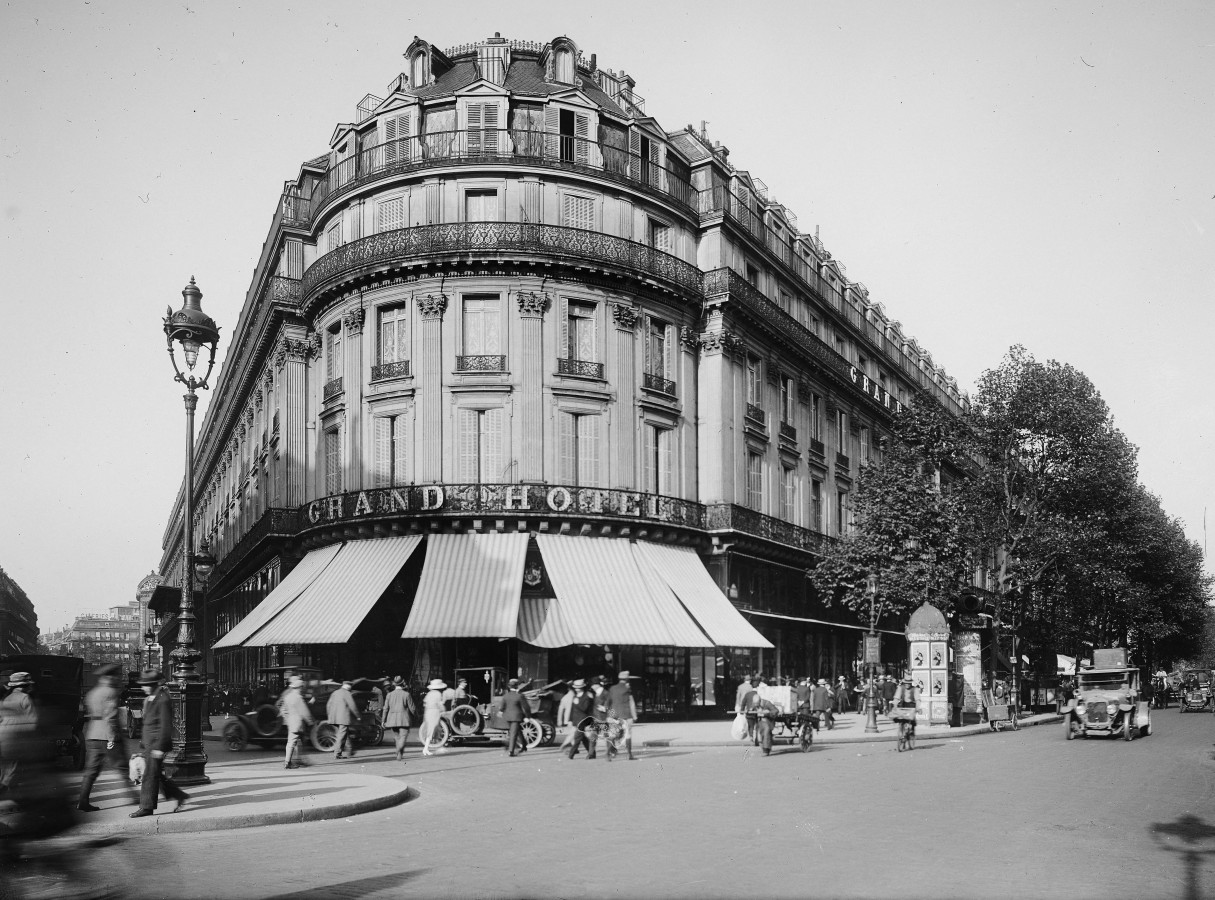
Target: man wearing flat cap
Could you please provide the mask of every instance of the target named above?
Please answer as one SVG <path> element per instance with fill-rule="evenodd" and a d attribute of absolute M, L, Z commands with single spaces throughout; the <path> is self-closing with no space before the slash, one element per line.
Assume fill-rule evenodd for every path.
<path fill-rule="evenodd" d="M 87 722 L 83 736 L 87 753 L 77 808 L 84 812 L 95 812 L 98 808 L 90 803 L 91 790 L 107 761 L 122 775 L 129 788 L 133 800 L 139 797 L 130 782 L 125 746 L 118 719 L 119 695 L 116 683 L 121 670 L 118 664 L 110 664 L 95 670 L 99 682 L 86 694 L 85 707 Z"/>
<path fill-rule="evenodd" d="M 162 771 L 165 754 L 172 748 L 173 711 L 171 695 L 163 685 L 163 676 L 159 670 L 144 670 L 139 679 L 139 683 L 146 696 L 143 713 L 141 738 L 144 750 L 145 770 L 141 787 L 139 808 L 129 816 L 133 818 L 155 815 L 158 796 L 162 791 L 166 799 L 174 799 L 177 803 L 174 813 L 184 811 L 189 796 Z"/>

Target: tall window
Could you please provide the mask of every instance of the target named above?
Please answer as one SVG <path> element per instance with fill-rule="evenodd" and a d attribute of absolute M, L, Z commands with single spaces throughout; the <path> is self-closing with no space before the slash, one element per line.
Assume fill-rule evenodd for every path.
<path fill-rule="evenodd" d="M 562 483 L 579 486 L 594 487 L 600 486 L 599 467 L 600 436 L 600 415 L 563 413 L 559 414 L 560 464 L 560 478 Z"/>
<path fill-rule="evenodd" d="M 342 245 L 342 224 L 340 219 L 330 226 L 326 232 L 326 247 L 327 251 L 331 251 Z"/>
<path fill-rule="evenodd" d="M 326 496 L 341 493 L 342 489 L 341 442 L 341 432 L 338 427 L 324 432 L 324 462 L 325 490 Z"/>
<path fill-rule="evenodd" d="M 653 219 L 648 219 L 648 243 L 653 248 L 667 253 L 671 252 L 671 230 L 669 226 Z"/>
<path fill-rule="evenodd" d="M 649 424 L 645 424 L 643 431 L 642 487 L 645 492 L 668 495 L 672 493 L 674 484 L 673 471 L 673 433 L 671 429 Z"/>
<path fill-rule="evenodd" d="M 792 378 L 787 376 L 781 376 L 780 380 L 781 400 L 781 421 L 787 424 L 792 424 L 794 420 L 795 394 L 794 384 Z"/>
<path fill-rule="evenodd" d="M 752 510 L 763 511 L 763 464 L 762 457 L 759 453 L 748 451 L 747 456 L 747 504 Z"/>
<path fill-rule="evenodd" d="M 851 530 L 848 515 L 848 505 L 847 501 L 848 495 L 846 491 L 837 491 L 837 506 L 836 515 L 837 535 L 844 536 Z"/>
<path fill-rule="evenodd" d="M 563 198 L 562 215 L 562 224 L 568 227 L 592 230 L 595 226 L 594 203 L 593 198 L 569 194 L 565 194 Z"/>
<path fill-rule="evenodd" d="M 378 343 L 377 354 L 380 365 L 404 361 L 409 358 L 408 328 L 408 305 L 402 304 L 393 306 L 381 307 L 379 311 Z"/>
<path fill-rule="evenodd" d="M 651 318 L 647 324 L 645 369 L 646 373 L 666 378 L 671 378 L 672 361 L 671 356 L 671 340 L 670 329 L 667 323 Z"/>
<path fill-rule="evenodd" d="M 497 103 L 468 103 L 467 108 L 467 125 L 468 153 L 472 155 L 484 154 L 489 155 L 497 154 L 499 147 L 499 107 Z"/>
<path fill-rule="evenodd" d="M 811 403 L 811 437 L 822 442 L 822 424 L 821 419 L 822 399 L 820 395 L 813 393 Z"/>
<path fill-rule="evenodd" d="M 502 353 L 500 303 L 499 295 L 468 295 L 463 298 L 463 316 L 462 325 L 463 351 L 465 356 L 488 355 L 498 355 Z"/>
<path fill-rule="evenodd" d="M 329 328 L 326 333 L 326 344 L 325 348 L 326 356 L 326 380 L 331 381 L 342 376 L 343 361 L 342 356 L 342 343 L 341 324 L 337 323 Z"/>
<path fill-rule="evenodd" d="M 595 305 L 576 301 L 568 301 L 567 306 L 566 326 L 567 330 L 567 359 L 591 362 L 596 361 L 595 320 Z"/>
<path fill-rule="evenodd" d="M 502 408 L 483 410 L 462 409 L 458 411 L 459 419 L 459 469 L 461 481 L 468 483 L 498 483 L 504 481 L 503 440 L 505 414 Z"/>
<path fill-rule="evenodd" d="M 465 191 L 465 221 L 469 222 L 488 221 L 499 221 L 499 213 L 498 194 L 496 190 L 483 190 L 479 189 Z"/>
<path fill-rule="evenodd" d="M 782 465 L 781 477 L 782 501 L 781 518 L 792 523 L 796 523 L 797 517 L 796 513 L 797 509 L 796 497 L 797 491 L 796 474 L 795 469 Z"/>
<path fill-rule="evenodd" d="M 758 287 L 759 277 L 759 270 L 752 263 L 745 263 L 745 275 L 746 281 L 754 287 Z"/>
<path fill-rule="evenodd" d="M 824 531 L 823 527 L 822 486 L 822 482 L 812 479 L 811 484 L 810 509 L 810 524 L 813 529 L 821 533 Z"/>
<path fill-rule="evenodd" d="M 374 418 L 374 479 L 376 487 L 388 487 L 404 484 L 406 479 L 406 456 L 407 446 L 405 436 L 406 417 L 402 414 L 393 416 L 378 416 Z"/>
<path fill-rule="evenodd" d="M 868 427 L 860 427 L 859 452 L 858 457 L 861 464 L 869 463 L 870 459 L 870 431 Z"/>
<path fill-rule="evenodd" d="M 746 400 L 750 405 L 761 406 L 762 390 L 761 362 L 757 357 L 747 356 L 746 385 L 747 391 Z"/>
<path fill-rule="evenodd" d="M 842 454 L 847 455 L 847 439 L 848 433 L 847 414 L 842 410 L 837 410 L 836 417 L 836 421 L 837 451 Z"/>

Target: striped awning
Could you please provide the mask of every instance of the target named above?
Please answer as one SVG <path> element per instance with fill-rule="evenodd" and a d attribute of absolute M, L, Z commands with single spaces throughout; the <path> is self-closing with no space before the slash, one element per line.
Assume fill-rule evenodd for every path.
<path fill-rule="evenodd" d="M 666 584 L 642 573 L 631 551 L 629 542 L 622 539 L 540 534 L 536 539 L 572 642 L 583 643 L 701 647 L 712 647 L 713 643 L 689 616 Z"/>
<path fill-rule="evenodd" d="M 435 534 L 428 536 L 426 554 L 420 581 L 402 637 L 407 638 L 463 637 L 515 637 L 517 632 L 524 565 L 528 541 L 527 533 Z"/>
<path fill-rule="evenodd" d="M 338 554 L 342 547 L 340 542 L 309 552 L 256 607 L 225 635 L 213 645 L 213 649 L 235 648 L 240 646 L 259 629 L 263 627 L 290 605 L 314 582 Z"/>
<path fill-rule="evenodd" d="M 518 638 L 532 645 L 545 648 L 554 648 L 568 646 L 577 642 L 562 614 L 560 601 L 554 598 L 523 598 L 520 605 L 517 634 Z"/>
<path fill-rule="evenodd" d="M 407 535 L 384 538 L 349 541 L 337 556 L 298 598 L 242 644 L 247 647 L 287 644 L 326 644 L 347 642 L 356 629 L 419 545 L 422 536 Z"/>
<path fill-rule="evenodd" d="M 691 616 L 718 646 L 772 648 L 773 644 L 761 635 L 734 607 L 714 582 L 698 556 L 691 548 L 642 542 L 638 542 L 632 546 L 643 571 L 650 570 L 672 590 Z"/>

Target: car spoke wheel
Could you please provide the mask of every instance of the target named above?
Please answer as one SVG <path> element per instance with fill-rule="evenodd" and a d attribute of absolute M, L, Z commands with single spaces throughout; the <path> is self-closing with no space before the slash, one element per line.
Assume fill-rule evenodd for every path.
<path fill-rule="evenodd" d="M 462 704 L 455 707 L 451 712 L 449 717 L 452 730 L 455 734 L 464 737 L 476 735 L 482 730 L 484 719 L 479 710 L 468 704 Z"/>
<path fill-rule="evenodd" d="M 555 729 L 552 724 L 545 722 L 541 722 L 542 737 L 541 742 L 541 746 L 551 746 L 555 740 Z"/>
<path fill-rule="evenodd" d="M 444 747 L 453 733 L 446 719 L 440 719 L 431 733 L 427 742 L 427 747 L 432 751 Z"/>
<path fill-rule="evenodd" d="M 234 720 L 226 725 L 223 732 L 223 745 L 230 751 L 237 752 L 241 751 L 247 746 L 248 740 L 248 733 L 243 723 L 238 720 Z"/>
<path fill-rule="evenodd" d="M 1129 742 L 1133 740 L 1134 736 L 1134 729 L 1132 721 L 1132 717 L 1129 713 L 1124 715 L 1123 726 L 1123 736 L 1125 741 Z"/>
<path fill-rule="evenodd" d="M 534 749 L 540 745 L 543 736 L 543 732 L 540 724 L 537 720 L 530 718 L 525 718 L 522 723 L 521 728 L 525 745 L 528 750 Z"/>
<path fill-rule="evenodd" d="M 327 721 L 319 721 L 314 724 L 310 733 L 310 742 L 316 751 L 324 753 L 332 753 L 337 743 L 337 734 L 336 727 Z"/>
<path fill-rule="evenodd" d="M 271 704 L 264 704 L 257 709 L 252 718 L 253 727 L 259 737 L 272 737 L 277 735 L 283 723 L 281 715 L 277 707 Z"/>
<path fill-rule="evenodd" d="M 377 746 L 381 745 L 384 737 L 385 731 L 384 727 L 378 721 L 368 728 L 368 744 L 371 746 Z"/>

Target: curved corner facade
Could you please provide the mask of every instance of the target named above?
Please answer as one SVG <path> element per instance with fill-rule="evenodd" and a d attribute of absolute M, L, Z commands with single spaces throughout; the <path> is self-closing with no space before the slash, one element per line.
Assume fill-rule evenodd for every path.
<path fill-rule="evenodd" d="M 860 465 L 877 456 L 891 414 L 917 394 L 930 394 L 956 413 L 965 404 L 954 383 L 759 181 L 730 162 L 728 150 L 692 127 L 668 132 L 647 114 L 632 76 L 600 67 L 567 37 L 536 44 L 497 37 L 444 52 L 416 39 L 384 97 L 364 96 L 353 121 L 334 128 L 328 151 L 306 162 L 284 188 L 199 438 L 195 530 L 220 561 L 205 596 L 201 630 L 207 676 L 226 682 L 251 680 L 258 666 L 291 661 L 318 663 L 337 674 L 449 675 L 455 665 L 493 664 L 544 679 L 626 668 L 644 678 L 637 694 L 655 715 L 733 704 L 724 689 L 744 671 L 833 677 L 853 670 L 860 624 L 820 605 L 805 573 L 848 520 L 848 497 Z M 682 596 L 703 591 L 702 575 L 763 638 L 744 647 L 720 643 L 747 630 L 709 632 Z M 698 640 L 660 598 L 630 614 L 631 597 L 592 599 L 597 579 L 649 594 L 678 568 L 689 581 L 668 586 L 700 629 Z M 303 562 L 320 571 L 298 597 L 314 605 L 272 611 L 262 603 Z M 180 496 L 166 534 L 161 571 L 170 577 L 180 569 Z M 266 615 L 273 643 L 225 639 L 233 629 Z M 611 619 L 664 622 L 664 627 L 613 629 Z M 473 594 L 503 605 L 474 610 Z M 680 569 L 690 552 L 704 571 Z M 270 627 L 293 617 L 309 627 Z"/>

